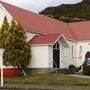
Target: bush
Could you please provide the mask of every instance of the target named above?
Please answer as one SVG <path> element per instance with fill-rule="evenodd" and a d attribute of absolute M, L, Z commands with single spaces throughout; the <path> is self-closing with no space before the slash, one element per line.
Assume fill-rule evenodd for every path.
<path fill-rule="evenodd" d="M 71 66 L 70 64 L 68 68 L 71 73 L 75 73 L 76 71 L 76 66 L 71 64 Z"/>
<path fill-rule="evenodd" d="M 82 66 L 76 67 L 76 70 L 74 71 L 79 72 L 80 71 Z"/>
<path fill-rule="evenodd" d="M 85 62 L 83 64 L 83 74 L 88 75 L 90 75 L 90 66 L 87 65 L 87 61 L 85 59 Z"/>
<path fill-rule="evenodd" d="M 68 70 L 72 73 L 79 72 L 81 70 L 81 66 L 77 67 L 76 66 L 71 64 L 70 66 L 69 64 Z"/>

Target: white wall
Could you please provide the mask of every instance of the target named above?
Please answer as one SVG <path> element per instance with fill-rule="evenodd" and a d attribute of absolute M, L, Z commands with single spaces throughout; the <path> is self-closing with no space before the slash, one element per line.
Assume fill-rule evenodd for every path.
<path fill-rule="evenodd" d="M 82 46 L 82 51 L 83 53 L 88 46 L 89 46 L 90 42 L 90 41 L 79 41 L 77 44 L 77 58 L 76 56 L 77 60 L 77 64 L 78 66 L 82 65 L 85 60 L 85 55 L 84 55 L 80 57 L 79 50 L 80 50 L 80 46 Z M 87 52 L 88 52 L 88 51 L 87 50 Z"/>
<path fill-rule="evenodd" d="M 53 68 L 53 47 L 54 46 L 50 45 L 48 47 L 48 61 L 49 59 L 48 64 L 49 68 Z"/>
<path fill-rule="evenodd" d="M 64 49 L 65 47 L 62 43 L 64 42 L 59 39 L 58 42 L 60 46 L 60 68 L 67 68 L 67 60 L 65 59 L 68 59 L 64 57 Z M 49 46 L 48 51 L 49 56 L 48 54 L 49 58 L 48 56 L 49 63 L 49 68 L 53 68 L 53 46 Z"/>
<path fill-rule="evenodd" d="M 53 46 L 49 46 L 51 45 L 47 46 L 32 46 L 32 58 L 31 62 L 28 67 L 31 68 L 53 68 Z M 60 49 L 60 68 L 69 68 L 67 67 L 71 64 L 73 64 L 77 66 L 76 53 L 76 47 L 77 43 L 76 42 L 68 41 L 68 43 L 70 47 L 71 48 L 66 48 L 66 57 L 64 52 L 65 50 L 65 48 L 63 44 L 62 43 L 64 42 L 60 42 L 60 41 L 59 39 Z M 72 57 L 72 49 L 71 51 L 72 48 L 72 44 L 74 48 L 73 52 L 74 50 L 74 57 Z"/>
<path fill-rule="evenodd" d="M 30 63 L 28 67 L 29 68 L 48 68 L 49 67 L 48 64 L 48 46 L 32 46 L 31 50 L 32 54 L 32 58 Z"/>
<path fill-rule="evenodd" d="M 67 49 L 67 57 L 66 58 L 65 57 L 63 57 L 63 60 L 65 58 L 67 61 L 66 63 L 67 63 L 67 67 L 69 64 L 73 64 L 77 66 L 81 66 L 85 60 L 85 54 L 80 57 L 80 46 L 82 46 L 82 54 L 89 45 L 90 43 L 90 41 L 78 41 L 78 42 L 72 42 L 72 41 L 68 41 L 69 44 L 70 45 L 70 48 Z M 75 53 L 75 56 L 72 58 L 72 54 L 71 53 L 72 53 L 71 47 L 72 45 L 74 46 L 74 53 Z M 88 49 L 87 49 L 87 52 L 88 52 Z M 64 61 L 64 60 L 63 61 Z"/>
<path fill-rule="evenodd" d="M 37 35 L 37 34 L 29 32 L 28 30 L 26 33 L 27 38 L 26 41 L 29 42 L 33 37 Z"/>
<path fill-rule="evenodd" d="M 61 42 L 60 47 L 60 51 L 61 55 L 60 58 L 61 56 L 60 60 L 61 58 L 60 62 L 61 60 L 60 66 L 61 64 L 61 68 L 69 68 L 67 67 L 71 64 L 75 64 L 73 65 L 77 66 L 76 55 L 76 47 L 77 43 L 69 40 L 67 40 L 69 45 L 69 48 L 66 48 L 66 56 L 65 53 L 65 48 L 62 44 Z M 72 45 L 73 47 L 73 55 L 75 56 L 72 56 Z"/>
<path fill-rule="evenodd" d="M 90 46 L 90 41 L 79 41 L 75 42 L 73 41 L 67 40 L 70 47 L 71 48 L 67 48 L 66 51 L 66 56 L 64 55 L 65 53 L 64 54 L 65 48 L 62 44 L 61 42 L 60 45 L 61 59 L 60 57 L 61 61 L 60 59 L 61 63 L 59 64 L 61 64 L 61 68 L 69 68 L 67 67 L 71 64 L 74 64 L 76 66 L 81 66 L 85 60 L 85 54 L 83 54 L 80 58 L 80 46 L 82 46 L 82 53 L 84 53 L 85 49 L 89 47 L 87 46 Z M 74 57 L 72 57 L 72 46 L 74 46 Z M 88 53 L 88 48 L 87 51 Z M 89 51 L 90 51 L 90 50 L 89 49 Z"/>
<path fill-rule="evenodd" d="M 64 46 L 62 41 L 59 40 L 58 42 L 60 45 L 60 68 L 69 68 L 67 67 L 71 64 L 75 64 L 73 65 L 77 66 L 76 53 L 77 50 L 76 49 L 77 43 L 76 42 L 68 41 L 70 40 L 67 41 L 70 47 L 68 48 L 66 48 L 66 56 L 65 53 L 65 46 Z M 49 68 L 53 68 L 53 46 L 48 46 L 48 54 L 49 58 L 48 56 L 49 64 Z M 74 57 L 72 57 L 72 45 L 74 47 L 73 54 L 74 52 Z"/>

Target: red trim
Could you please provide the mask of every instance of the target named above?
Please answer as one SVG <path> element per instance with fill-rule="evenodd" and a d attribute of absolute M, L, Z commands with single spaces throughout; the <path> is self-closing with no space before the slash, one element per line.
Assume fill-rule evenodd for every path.
<path fill-rule="evenodd" d="M 12 77 L 21 76 L 20 70 L 17 68 L 4 68 L 3 75 L 4 73 L 4 77 Z"/>

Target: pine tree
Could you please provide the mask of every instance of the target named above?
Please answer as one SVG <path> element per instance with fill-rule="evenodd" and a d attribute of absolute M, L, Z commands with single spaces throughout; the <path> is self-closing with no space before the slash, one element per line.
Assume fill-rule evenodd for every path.
<path fill-rule="evenodd" d="M 12 19 L 11 25 L 8 31 L 8 36 L 5 42 L 5 46 L 4 59 L 4 64 L 7 65 L 11 65 L 15 67 L 17 67 L 23 71 L 24 73 L 24 70 L 30 62 L 31 56 L 31 49 L 30 44 L 26 43 L 26 34 L 24 30 L 20 24 L 21 23 L 18 23 L 13 20 Z"/>
<path fill-rule="evenodd" d="M 9 28 L 9 24 L 6 16 L 5 15 L 3 23 L 0 29 L 0 47 L 3 48 L 4 48 L 4 43 L 7 37 L 7 33 Z"/>

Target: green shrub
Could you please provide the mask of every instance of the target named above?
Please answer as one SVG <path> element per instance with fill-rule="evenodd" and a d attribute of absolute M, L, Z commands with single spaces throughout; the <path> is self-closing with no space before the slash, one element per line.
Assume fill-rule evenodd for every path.
<path fill-rule="evenodd" d="M 71 73 L 75 73 L 76 71 L 76 66 L 71 64 L 71 66 L 70 64 L 68 68 Z"/>
<path fill-rule="evenodd" d="M 87 66 L 87 61 L 85 59 L 85 62 L 83 64 L 83 73 L 86 75 L 90 75 L 90 66 L 88 64 Z"/>
<path fill-rule="evenodd" d="M 81 70 L 81 66 L 77 67 L 75 65 L 71 64 L 72 65 L 69 65 L 68 69 L 72 74 L 76 72 L 79 72 Z"/>
<path fill-rule="evenodd" d="M 80 71 L 82 66 L 76 67 L 76 70 L 74 71 L 79 72 Z"/>

